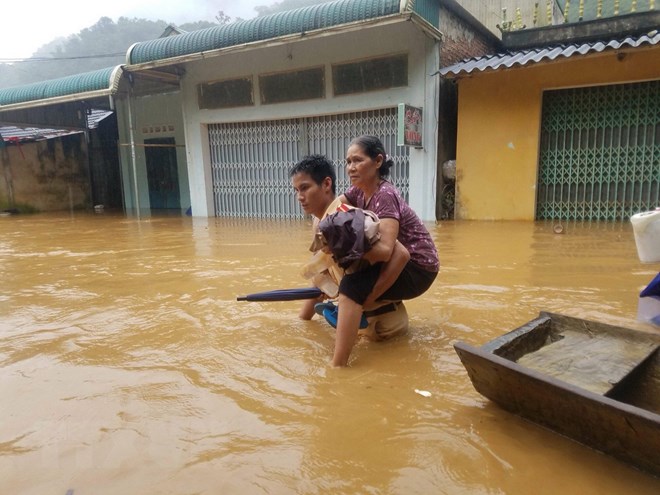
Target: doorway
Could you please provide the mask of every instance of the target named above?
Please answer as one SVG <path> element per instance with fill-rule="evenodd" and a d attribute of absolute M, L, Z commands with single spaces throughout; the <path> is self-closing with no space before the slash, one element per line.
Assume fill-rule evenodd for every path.
<path fill-rule="evenodd" d="M 179 182 L 175 138 L 154 138 L 145 140 L 145 154 L 150 203 L 151 209 L 180 209 L 180 199 Z"/>

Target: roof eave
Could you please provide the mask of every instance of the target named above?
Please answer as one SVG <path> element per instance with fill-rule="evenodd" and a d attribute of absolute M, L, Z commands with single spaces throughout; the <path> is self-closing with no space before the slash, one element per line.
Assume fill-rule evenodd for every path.
<path fill-rule="evenodd" d="M 410 13 L 406 14 L 409 18 L 410 21 L 414 24 L 421 30 L 435 40 L 441 42 L 443 38 L 443 33 L 421 16 L 414 12 Z"/>
<path fill-rule="evenodd" d="M 122 66 L 120 65 L 115 67 L 110 76 L 110 83 L 108 87 L 100 90 L 87 91 L 43 99 L 34 100 L 30 100 L 22 102 L 4 105 L 0 105 L 0 113 L 5 111 L 20 110 L 65 103 L 69 103 L 84 100 L 88 100 L 105 97 L 117 93 L 121 78 L 122 70 Z"/>
<path fill-rule="evenodd" d="M 15 110 L 19 110 L 59 104 L 65 103 L 69 103 L 84 100 L 89 100 L 112 95 L 117 92 L 110 87 L 109 89 L 99 90 L 45 99 L 28 101 L 6 105 L 0 105 L 0 112 Z"/>

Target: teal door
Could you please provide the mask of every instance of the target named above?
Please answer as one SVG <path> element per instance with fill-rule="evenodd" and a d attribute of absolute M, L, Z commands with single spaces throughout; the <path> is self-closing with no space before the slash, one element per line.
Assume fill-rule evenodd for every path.
<path fill-rule="evenodd" d="M 145 151 L 147 175 L 149 190 L 149 194 L 151 209 L 180 209 L 180 200 L 178 170 L 176 154 L 175 138 L 154 138 L 156 139 L 145 139 Z"/>

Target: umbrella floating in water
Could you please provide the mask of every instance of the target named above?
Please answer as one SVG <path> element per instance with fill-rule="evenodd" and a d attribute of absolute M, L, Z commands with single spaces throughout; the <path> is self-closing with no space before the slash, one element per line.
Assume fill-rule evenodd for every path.
<path fill-rule="evenodd" d="M 237 301 L 247 301 L 251 302 L 264 301 L 287 301 L 309 299 L 317 298 L 323 294 L 321 290 L 315 287 L 304 288 L 283 289 L 260 292 L 237 297 Z"/>

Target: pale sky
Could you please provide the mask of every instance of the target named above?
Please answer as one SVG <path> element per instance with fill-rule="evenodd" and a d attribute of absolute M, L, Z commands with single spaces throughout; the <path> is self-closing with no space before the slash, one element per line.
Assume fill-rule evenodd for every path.
<path fill-rule="evenodd" d="M 39 47 L 58 37 L 71 35 L 93 25 L 102 17 L 108 17 L 116 22 L 119 17 L 137 17 L 177 24 L 200 20 L 215 21 L 216 14 L 221 10 L 233 18 L 239 17 L 248 19 L 256 16 L 255 6 L 272 5 L 276 0 L 91 0 L 62 0 L 58 2 L 50 0 L 29 0 L 22 4 L 16 2 L 5 4 L 1 14 L 2 24 L 0 31 L 0 60 L 30 57 Z"/>

